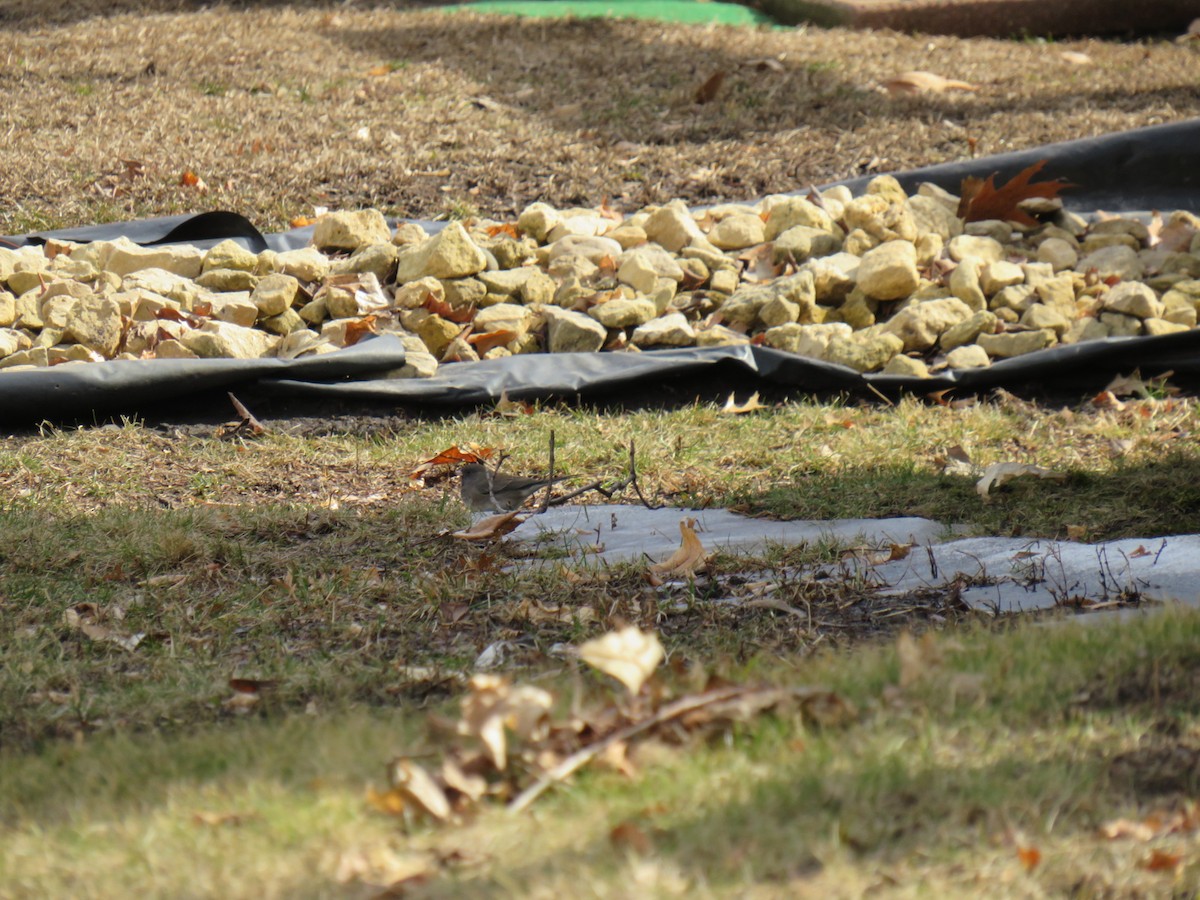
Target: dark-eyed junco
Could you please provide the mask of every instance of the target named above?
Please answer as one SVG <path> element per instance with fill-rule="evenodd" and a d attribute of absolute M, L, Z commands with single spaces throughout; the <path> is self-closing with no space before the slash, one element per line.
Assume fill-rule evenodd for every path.
<path fill-rule="evenodd" d="M 541 479 L 512 476 L 492 472 L 477 462 L 462 466 L 461 496 L 464 503 L 474 512 L 491 511 L 505 512 L 518 509 L 529 496 L 548 485 L 560 482 L 570 476 L 564 476 L 552 479 Z"/>

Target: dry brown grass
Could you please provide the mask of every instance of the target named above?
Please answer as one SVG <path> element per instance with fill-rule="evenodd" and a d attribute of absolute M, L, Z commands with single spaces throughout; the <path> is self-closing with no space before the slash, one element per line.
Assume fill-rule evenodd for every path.
<path fill-rule="evenodd" d="M 503 217 L 538 199 L 561 205 L 611 201 L 627 210 L 678 196 L 693 202 L 751 198 L 880 169 L 901 169 L 1004 151 L 1200 115 L 1200 53 L 1164 41 L 1045 44 L 816 30 L 773 31 L 594 21 L 509 20 L 417 10 L 308 4 L 195 10 L 178 3 L 154 2 L 145 10 L 100 15 L 96 2 L 0 4 L 0 25 L 7 47 L 0 76 L 7 126 L 0 162 L 8 202 L 0 215 L 3 232 L 214 208 L 239 210 L 270 230 L 313 207 L 379 207 L 399 216 L 432 217 L 452 208 Z M 980 85 L 980 92 L 890 99 L 873 88 L 880 80 L 911 69 L 925 69 Z M 730 73 L 714 103 L 693 104 L 695 88 L 718 69 Z M 184 170 L 196 172 L 210 188 L 205 195 L 177 184 Z M 1096 64 L 1075 66 L 1059 57 L 1062 49 L 1084 50 Z"/>

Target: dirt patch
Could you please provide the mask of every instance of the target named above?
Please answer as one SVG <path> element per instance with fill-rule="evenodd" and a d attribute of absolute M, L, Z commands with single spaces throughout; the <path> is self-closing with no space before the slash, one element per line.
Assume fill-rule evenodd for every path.
<path fill-rule="evenodd" d="M 746 199 L 869 172 L 902 169 L 1200 116 L 1200 52 L 1167 41 L 1042 43 L 813 29 L 761 30 L 602 21 L 513 20 L 425 10 L 367 9 L 312 4 L 195 10 L 169 2 L 111 15 L 92 14 L 99 4 L 36 4 L 18 19 L 11 4 L 0 6 L 0 32 L 21 51 L 0 75 L 10 126 L 0 157 L 9 202 L 0 217 L 0 233 L 220 208 L 246 213 L 265 229 L 277 229 L 316 207 L 378 207 L 401 217 L 483 214 L 507 218 L 535 199 L 561 205 L 610 203 L 625 211 L 678 196 L 694 204 Z M 881 81 L 914 68 L 973 83 L 979 91 L 890 98 L 876 88 Z M 718 70 L 727 76 L 712 102 L 696 104 L 696 88 Z M 208 191 L 180 184 L 185 172 L 196 173 Z M 1088 65 L 1063 58 L 1066 49 L 1087 54 Z"/>

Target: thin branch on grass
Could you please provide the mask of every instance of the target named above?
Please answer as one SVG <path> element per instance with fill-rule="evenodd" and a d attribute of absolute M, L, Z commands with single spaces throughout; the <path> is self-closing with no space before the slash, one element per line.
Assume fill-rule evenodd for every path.
<path fill-rule="evenodd" d="M 576 752 L 548 771 L 536 782 L 519 794 L 508 806 L 509 813 L 518 813 L 526 809 L 543 793 L 552 786 L 566 778 L 613 745 L 633 737 L 649 729 L 697 709 L 734 698 L 747 689 L 742 686 L 729 686 L 704 694 L 685 697 L 661 708 L 651 716 L 617 731 L 603 739 Z"/>

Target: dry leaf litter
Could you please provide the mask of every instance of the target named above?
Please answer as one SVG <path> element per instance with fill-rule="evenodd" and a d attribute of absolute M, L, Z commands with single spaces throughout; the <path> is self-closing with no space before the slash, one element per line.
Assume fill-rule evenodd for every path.
<path fill-rule="evenodd" d="M 606 207 L 561 209 L 534 202 L 514 222 L 454 221 L 432 237 L 414 222 L 391 228 L 378 210 L 327 213 L 316 221 L 312 247 L 255 254 L 228 240 L 206 251 L 190 246 L 141 247 L 125 239 L 0 250 L 0 368 L 12 370 L 115 359 L 298 357 L 335 351 L 372 335 L 395 335 L 403 342 L 408 360 L 392 377 L 432 376 L 441 363 L 537 352 L 591 352 L 754 343 L 867 371 L 921 377 L 941 369 L 977 367 L 1058 345 L 1114 336 L 1159 335 L 1195 328 L 1200 301 L 1200 218 L 1181 210 L 1151 221 L 1100 215 L 1090 222 L 1061 208 L 1056 181 L 1029 182 L 1035 166 L 1005 185 L 966 183 L 963 200 L 927 183 L 909 197 L 892 176 L 879 176 L 856 198 L 844 187 L 691 211 L 679 200 L 623 216 Z"/>

